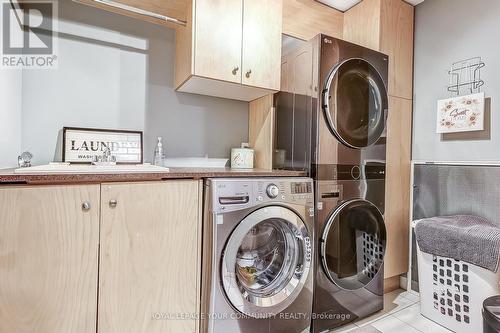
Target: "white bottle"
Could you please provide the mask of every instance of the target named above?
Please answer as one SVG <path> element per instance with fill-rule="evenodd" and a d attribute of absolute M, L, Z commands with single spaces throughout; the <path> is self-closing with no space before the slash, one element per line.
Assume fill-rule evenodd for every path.
<path fill-rule="evenodd" d="M 162 141 L 162 137 L 158 137 L 158 140 L 157 145 L 155 149 L 154 156 L 154 165 L 159 166 L 164 166 L 164 161 L 165 157 L 163 147 Z"/>

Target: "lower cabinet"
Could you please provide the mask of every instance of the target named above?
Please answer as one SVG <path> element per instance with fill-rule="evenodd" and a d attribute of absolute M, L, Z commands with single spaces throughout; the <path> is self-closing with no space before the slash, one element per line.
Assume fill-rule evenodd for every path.
<path fill-rule="evenodd" d="M 89 185 L 87 186 L 62 186 L 10 187 L 0 188 L 0 333 L 67 333 L 71 332 L 84 333 L 96 332 L 98 262 L 100 185 Z"/>
<path fill-rule="evenodd" d="M 33 333 L 112 333 L 198 332 L 198 320 L 200 295 L 201 221 L 201 182 L 193 180 L 174 180 L 161 182 L 104 184 L 100 185 L 11 187 L 0 187 L 0 333 Z"/>
<path fill-rule="evenodd" d="M 199 312 L 200 248 L 201 226 L 200 191 L 201 186 L 197 181 L 186 180 L 133 184 L 103 184 L 101 195 L 101 238 L 99 284 L 98 333 L 159 333 L 196 332 L 198 324 L 195 317 Z"/>

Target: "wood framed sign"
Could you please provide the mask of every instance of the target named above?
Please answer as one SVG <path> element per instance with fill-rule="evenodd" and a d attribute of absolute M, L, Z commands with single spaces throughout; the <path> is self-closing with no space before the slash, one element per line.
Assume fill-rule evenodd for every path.
<path fill-rule="evenodd" d="M 485 97 L 484 93 L 478 93 L 476 94 L 466 95 L 438 101 L 437 120 L 437 133 L 448 133 L 474 131 L 484 130 L 484 119 Z"/>
<path fill-rule="evenodd" d="M 91 163 L 95 156 L 102 156 L 105 149 L 109 147 L 112 155 L 116 157 L 116 162 L 124 164 L 143 164 L 143 131 L 118 130 L 65 127 L 63 129 L 63 152 L 62 161 L 73 163 Z"/>

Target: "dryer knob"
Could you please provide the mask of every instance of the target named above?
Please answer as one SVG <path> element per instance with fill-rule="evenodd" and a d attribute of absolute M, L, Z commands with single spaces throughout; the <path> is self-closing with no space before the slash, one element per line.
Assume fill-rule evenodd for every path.
<path fill-rule="evenodd" d="M 279 189 L 275 184 L 271 184 L 267 186 L 266 192 L 268 196 L 268 197 L 273 199 L 277 197 L 279 194 Z"/>

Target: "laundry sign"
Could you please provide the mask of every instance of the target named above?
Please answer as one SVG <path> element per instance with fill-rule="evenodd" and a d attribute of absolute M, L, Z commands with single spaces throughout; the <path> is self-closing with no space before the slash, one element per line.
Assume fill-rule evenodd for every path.
<path fill-rule="evenodd" d="M 142 135 L 142 131 L 110 130 L 66 127 L 63 130 L 63 162 L 78 163 L 89 163 L 93 161 L 96 156 L 102 156 L 105 150 L 109 148 L 111 155 L 116 156 L 116 163 L 122 163 L 139 164 L 143 162 Z"/>
<path fill-rule="evenodd" d="M 437 104 L 437 133 L 449 133 L 458 132 L 477 131 L 484 130 L 484 114 L 485 98 L 484 93 L 478 93 L 469 95 L 456 97 L 442 100 L 439 100 Z"/>

